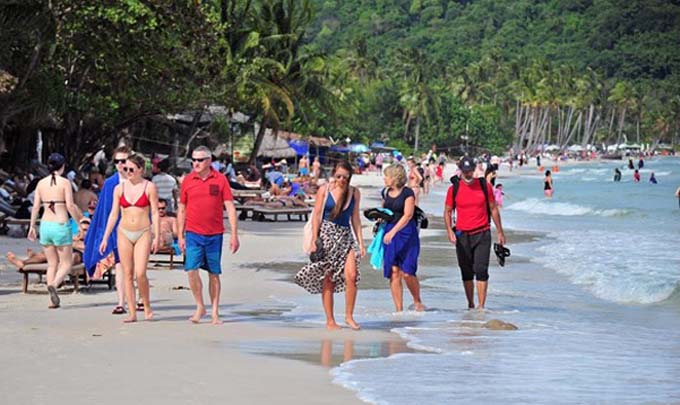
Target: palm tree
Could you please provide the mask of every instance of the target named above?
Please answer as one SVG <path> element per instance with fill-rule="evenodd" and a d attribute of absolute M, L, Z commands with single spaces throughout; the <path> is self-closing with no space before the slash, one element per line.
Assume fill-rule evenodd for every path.
<path fill-rule="evenodd" d="M 619 81 L 614 86 L 610 93 L 608 100 L 616 105 L 619 109 L 618 131 L 617 140 L 617 147 L 621 143 L 626 114 L 628 109 L 635 106 L 636 100 L 634 89 L 631 84 L 625 81 Z"/>
<path fill-rule="evenodd" d="M 432 115 L 438 120 L 440 101 L 437 93 L 433 88 L 433 76 L 432 68 L 425 53 L 418 49 L 414 48 L 409 48 L 398 53 L 397 58 L 399 65 L 399 72 L 403 79 L 402 86 L 400 93 L 400 104 L 404 110 L 405 128 L 405 136 L 408 135 L 411 122 L 415 119 L 414 155 L 418 149 L 418 146 L 422 119 L 424 118 L 428 124 Z"/>

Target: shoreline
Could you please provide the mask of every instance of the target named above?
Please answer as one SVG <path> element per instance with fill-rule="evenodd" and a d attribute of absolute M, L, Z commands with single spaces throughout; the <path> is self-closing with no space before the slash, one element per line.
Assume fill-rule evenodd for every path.
<path fill-rule="evenodd" d="M 350 360 L 384 358 L 397 354 L 423 352 L 412 348 L 407 340 L 391 330 L 404 324 L 364 323 L 359 333 L 348 329 L 332 332 L 326 331 L 322 324 L 311 323 L 292 315 L 293 325 L 286 324 L 286 315 L 295 309 L 290 300 L 307 294 L 292 282 L 291 277 L 307 258 L 296 248 L 301 244 L 303 223 L 297 222 L 272 224 L 240 221 L 242 249 L 237 255 L 223 254 L 222 299 L 221 306 L 224 328 L 189 324 L 187 320 L 194 306 L 184 271 L 149 270 L 152 287 L 152 300 L 158 321 L 126 325 L 120 324 L 120 318 L 109 315 L 115 301 L 115 294 L 99 286 L 78 294 L 67 294 L 68 288 L 60 293 L 64 307 L 56 311 L 46 310 L 47 295 L 31 284 L 31 294 L 21 294 L 19 284 L 11 281 L 13 271 L 7 268 L 4 255 L 7 250 L 25 251 L 26 246 L 37 248 L 24 239 L 1 238 L 0 295 L 6 298 L 0 306 L 0 320 L 7 326 L 8 344 L 17 352 L 3 354 L 21 367 L 0 372 L 0 377 L 18 389 L 3 393 L 18 402 L 38 400 L 41 396 L 32 391 L 29 376 L 40 375 L 44 372 L 31 365 L 39 359 L 61 351 L 28 349 L 39 343 L 53 342 L 63 349 L 58 359 L 76 359 L 74 364 L 90 373 L 101 374 L 98 365 L 76 360 L 82 356 L 92 356 L 111 365 L 120 357 L 135 365 L 144 358 L 133 358 L 119 343 L 153 349 L 149 355 L 159 363 L 151 367 L 148 374 L 163 373 L 168 366 L 165 356 L 192 361 L 176 352 L 195 338 L 211 347 L 197 356 L 209 363 L 202 365 L 209 370 L 207 378 L 225 371 L 210 365 L 214 356 L 249 370 L 249 376 L 283 372 L 291 377 L 304 375 L 306 380 L 315 380 L 319 389 L 306 393 L 306 398 L 322 403 L 360 402 L 356 392 L 334 381 L 332 368 Z M 388 286 L 380 273 L 369 268 L 367 259 L 362 261 L 361 290 L 380 289 L 389 297 Z M 293 382 L 287 378 L 273 388 L 286 404 L 285 398 L 295 401 L 299 392 Z M 431 226 L 422 237 L 425 244 L 431 245 L 442 237 L 443 221 L 434 217 Z M 227 384 L 243 400 L 254 401 L 259 394 L 247 386 Z M 73 383 L 76 369 L 53 380 L 55 386 Z M 446 264 L 433 262 L 437 255 L 425 255 L 421 259 L 423 267 Z M 116 403 L 124 394 L 110 390 L 107 403 Z M 166 375 L 168 381 L 151 380 L 155 385 L 176 384 L 174 375 Z M 58 369 L 61 361 L 44 361 L 45 368 Z M 54 403 L 74 403 L 62 393 Z M 110 378 L 123 372 L 119 366 L 112 366 Z M 371 229 L 368 221 L 363 220 L 365 240 Z M 145 396 L 147 390 L 140 384 L 135 391 Z M 108 353 L 101 353 L 95 348 L 103 345 Z M 451 254 L 450 266 L 455 266 L 455 254 Z M 316 315 L 323 315 L 320 304 Z M 448 243 L 435 249 L 450 247 Z M 137 365 L 143 370 L 145 361 Z M 42 378 L 50 382 L 50 374 Z M 175 403 L 183 402 L 180 395 Z"/>

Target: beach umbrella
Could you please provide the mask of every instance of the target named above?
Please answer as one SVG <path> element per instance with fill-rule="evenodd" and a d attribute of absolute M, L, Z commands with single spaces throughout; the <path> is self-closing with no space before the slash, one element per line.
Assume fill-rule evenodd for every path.
<path fill-rule="evenodd" d="M 330 151 L 333 152 L 342 153 L 346 153 L 350 152 L 350 148 L 346 146 L 340 145 L 334 145 L 330 147 Z"/>
<path fill-rule="evenodd" d="M 309 152 L 309 146 L 308 142 L 301 140 L 288 140 L 288 144 L 296 153 L 299 156 L 307 155 Z"/>
<path fill-rule="evenodd" d="M 350 152 L 357 153 L 366 153 L 370 152 L 370 150 L 366 145 L 358 143 L 354 143 L 356 144 L 351 144 L 349 147 Z"/>

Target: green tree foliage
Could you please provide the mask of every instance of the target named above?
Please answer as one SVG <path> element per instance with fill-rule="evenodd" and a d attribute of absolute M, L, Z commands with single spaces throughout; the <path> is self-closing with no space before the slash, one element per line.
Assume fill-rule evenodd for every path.
<path fill-rule="evenodd" d="M 647 141 L 675 141 L 680 128 L 675 124 L 672 103 L 667 102 L 680 86 L 680 6 L 674 1 L 555 0 L 540 2 L 529 0 L 480 0 L 466 1 L 408 0 L 340 1 L 317 0 L 317 20 L 308 34 L 312 46 L 337 55 L 356 58 L 352 45 L 361 37 L 365 54 L 371 55 L 376 62 L 370 79 L 363 73 L 354 91 L 359 111 L 366 108 L 376 90 L 388 87 L 380 83 L 391 83 L 399 96 L 397 103 L 407 111 L 414 111 L 418 102 L 408 78 L 398 72 L 403 60 L 399 50 L 416 48 L 433 72 L 423 83 L 443 105 L 435 119 L 423 122 L 420 129 L 424 142 L 436 141 L 442 145 L 461 144 L 466 122 L 469 142 L 481 132 L 473 142 L 482 147 L 500 149 L 509 146 L 532 148 L 548 142 L 565 146 L 569 143 L 620 142 L 624 139 Z M 389 132 L 386 137 L 399 135 L 397 119 L 403 124 L 410 114 L 382 116 L 378 119 Z M 356 118 L 355 131 L 369 138 L 375 137 L 364 129 L 377 126 L 366 122 L 379 116 L 368 114 Z M 413 131 L 407 131 L 405 138 L 413 144 Z M 467 105 L 466 113 L 454 112 Z M 470 117 L 484 116 L 481 121 Z"/>

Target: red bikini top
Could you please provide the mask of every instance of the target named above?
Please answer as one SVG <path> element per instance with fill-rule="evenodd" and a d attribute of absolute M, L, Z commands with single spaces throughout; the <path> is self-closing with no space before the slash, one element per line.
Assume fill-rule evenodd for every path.
<path fill-rule="evenodd" d="M 124 194 L 124 184 L 123 182 L 121 195 L 119 200 L 121 208 L 127 208 L 131 206 L 142 208 L 150 206 L 150 202 L 146 194 L 146 188 L 148 184 L 147 180 L 142 194 L 134 204 L 131 204 L 126 198 Z"/>

